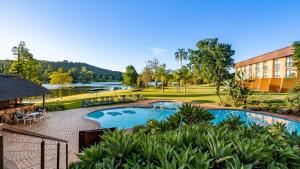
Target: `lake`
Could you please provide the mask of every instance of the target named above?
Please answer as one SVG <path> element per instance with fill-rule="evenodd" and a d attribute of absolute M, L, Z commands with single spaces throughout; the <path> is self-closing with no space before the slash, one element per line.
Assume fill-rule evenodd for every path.
<path fill-rule="evenodd" d="M 122 85 L 121 82 L 94 82 L 90 83 L 77 83 L 71 84 L 71 87 L 69 88 L 65 88 L 61 90 L 58 87 L 58 85 L 44 84 L 41 85 L 48 89 L 54 94 L 52 94 L 47 97 L 51 97 L 53 98 L 63 96 L 68 96 L 78 94 L 90 93 L 94 93 L 103 91 L 122 90 L 129 89 L 130 87 Z"/>

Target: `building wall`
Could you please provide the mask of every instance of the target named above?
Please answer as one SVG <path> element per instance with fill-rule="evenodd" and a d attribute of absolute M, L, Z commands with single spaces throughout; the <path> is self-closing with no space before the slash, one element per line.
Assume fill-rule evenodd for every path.
<path fill-rule="evenodd" d="M 294 87 L 298 81 L 296 68 L 286 62 L 291 61 L 293 51 L 291 47 L 288 47 L 253 58 L 240 62 L 235 65 L 235 70 L 236 72 L 240 71 L 245 73 L 247 79 L 252 80 L 248 83 L 253 89 L 257 89 L 263 91 L 270 91 L 285 92 L 289 89 Z M 294 76 L 288 76 L 288 74 L 292 74 Z"/>

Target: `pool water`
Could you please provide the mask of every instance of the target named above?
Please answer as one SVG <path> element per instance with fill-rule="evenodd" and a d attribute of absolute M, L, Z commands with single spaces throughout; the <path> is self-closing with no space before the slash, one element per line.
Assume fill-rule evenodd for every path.
<path fill-rule="evenodd" d="M 245 111 L 235 110 L 231 110 L 218 109 L 214 110 L 209 110 L 215 117 L 214 121 L 213 119 L 212 122 L 213 124 L 217 124 L 221 122 L 231 116 L 239 116 L 243 122 L 244 120 L 247 126 L 248 125 L 252 123 L 255 123 L 259 125 L 265 126 L 270 125 L 274 123 L 279 122 L 285 124 L 289 132 L 295 131 L 298 133 L 300 133 L 300 122 L 298 122 L 281 118 L 272 116 L 255 113 Z"/>
<path fill-rule="evenodd" d="M 104 110 L 97 111 L 89 114 L 88 115 L 87 117 L 92 120 L 98 121 L 100 125 L 100 128 L 107 128 L 116 127 L 120 129 L 125 129 L 134 127 L 136 125 L 146 124 L 147 121 L 151 119 L 155 119 L 159 121 L 166 119 L 177 111 L 176 109 L 156 108 L 140 108 L 132 107 L 130 108 L 119 108 Z"/>
<path fill-rule="evenodd" d="M 181 104 L 177 102 L 167 102 L 156 102 L 152 103 L 153 108 L 139 108 L 135 107 L 123 108 L 116 108 L 96 111 L 91 113 L 87 115 L 87 118 L 99 122 L 101 128 L 108 128 L 115 127 L 120 129 L 124 129 L 131 128 L 137 125 L 146 124 L 147 121 L 151 119 L 155 119 L 159 121 L 167 119 L 168 117 L 177 112 Z M 245 121 L 247 125 L 254 123 L 265 126 L 273 123 L 278 122 L 285 124 L 289 132 L 295 131 L 300 134 L 300 122 L 285 119 L 277 117 L 244 111 L 236 110 L 213 109 L 207 111 L 211 112 L 215 117 L 215 119 L 211 121 L 213 124 L 217 124 L 221 122 L 231 116 L 240 116 L 241 120 Z"/>

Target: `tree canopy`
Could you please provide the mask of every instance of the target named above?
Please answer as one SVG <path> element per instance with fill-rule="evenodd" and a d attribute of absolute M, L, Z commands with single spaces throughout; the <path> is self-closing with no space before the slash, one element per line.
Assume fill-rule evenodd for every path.
<path fill-rule="evenodd" d="M 59 86 L 59 88 L 63 88 L 72 83 L 73 79 L 72 78 L 68 73 L 63 70 L 63 68 L 60 68 L 59 70 L 52 73 L 51 72 L 50 79 L 50 84 L 55 84 Z"/>
<path fill-rule="evenodd" d="M 190 50 L 191 54 L 189 58 L 192 65 L 193 64 L 196 68 L 200 69 L 207 79 L 212 81 L 215 84 L 216 88 L 216 93 L 219 97 L 221 101 L 220 92 L 220 87 L 224 81 L 228 78 L 229 74 L 229 70 L 233 67 L 234 61 L 232 57 L 234 55 L 235 51 L 231 49 L 231 44 L 221 43 L 218 42 L 218 38 L 214 38 L 212 39 L 206 39 L 202 40 L 197 43 L 197 49 L 195 50 Z"/>
<path fill-rule="evenodd" d="M 300 41 L 295 41 L 297 42 L 294 42 L 292 46 L 293 46 L 294 50 L 294 54 L 293 57 L 295 61 L 296 65 L 299 71 L 300 69 Z"/>
<path fill-rule="evenodd" d="M 25 79 L 30 80 L 36 83 L 40 83 L 40 79 L 41 81 L 39 74 L 40 65 L 38 61 L 37 60 L 33 58 L 33 56 L 29 51 L 29 50 L 26 46 L 25 42 L 23 41 L 21 41 L 18 46 L 14 46 L 12 49 L 12 53 L 16 56 L 16 60 L 11 64 L 8 70 L 8 73 L 19 75 Z"/>
<path fill-rule="evenodd" d="M 186 49 L 180 48 L 175 52 L 174 56 L 175 54 L 175 59 L 179 61 L 180 61 L 181 67 L 183 66 L 182 61 L 187 59 L 188 54 L 189 53 L 184 50 Z"/>
<path fill-rule="evenodd" d="M 143 71 L 140 76 L 140 80 L 147 86 L 148 86 L 148 83 L 152 80 L 153 74 L 153 73 L 150 68 L 146 66 L 143 70 Z"/>
<path fill-rule="evenodd" d="M 123 74 L 123 84 L 126 85 L 132 86 L 136 86 L 138 77 L 138 73 L 137 73 L 135 68 L 133 67 L 135 66 L 130 65 L 126 67 L 126 71 Z"/>
<path fill-rule="evenodd" d="M 156 78 L 158 82 L 159 80 L 162 84 L 161 83 L 162 91 L 163 92 L 164 92 L 165 82 L 166 82 L 168 73 L 167 74 L 166 65 L 164 64 L 161 65 L 160 66 L 159 64 L 158 69 L 156 73 Z"/>

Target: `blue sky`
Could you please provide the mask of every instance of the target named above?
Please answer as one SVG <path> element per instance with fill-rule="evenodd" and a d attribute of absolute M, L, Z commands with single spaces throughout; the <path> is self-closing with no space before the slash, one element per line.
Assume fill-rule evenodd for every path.
<path fill-rule="evenodd" d="M 300 0 L 294 0 L 173 0 L 44 0 L 0 0 L 0 59 L 12 59 L 11 48 L 22 40 L 26 41 L 28 47 L 36 58 L 54 61 L 67 60 L 87 63 L 104 68 L 123 71 L 127 65 L 133 64 L 140 73 L 145 64 L 146 60 L 156 57 L 162 62 L 166 63 L 168 68 L 175 69 L 181 65 L 174 58 L 174 53 L 177 48 L 194 48 L 197 41 L 207 38 L 218 37 L 221 42 L 230 43 L 236 52 L 234 59 L 238 61 L 290 45 L 293 41 L 300 40 Z"/>

